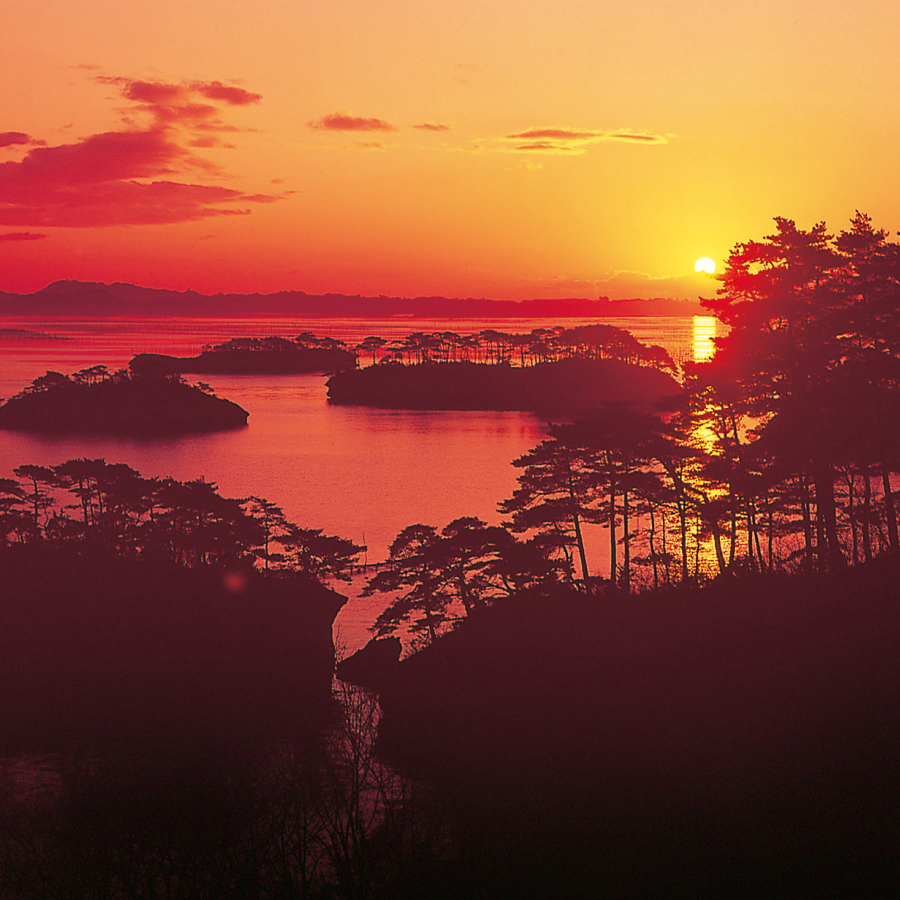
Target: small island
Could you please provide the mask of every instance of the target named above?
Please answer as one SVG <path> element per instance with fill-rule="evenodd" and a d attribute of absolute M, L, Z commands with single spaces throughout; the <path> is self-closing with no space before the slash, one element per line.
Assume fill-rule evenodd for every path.
<path fill-rule="evenodd" d="M 249 413 L 233 402 L 216 396 L 207 385 L 191 386 L 177 375 L 151 377 L 139 375 L 123 370 L 110 374 L 104 366 L 94 366 L 69 376 L 56 372 L 47 372 L 0 407 L 0 429 L 31 431 L 45 433 L 91 433 L 133 435 L 149 437 L 231 429 L 245 427 Z"/>
<path fill-rule="evenodd" d="M 329 402 L 340 405 L 358 405 L 385 408 L 463 410 L 523 410 L 548 415 L 581 413 L 606 402 L 622 401 L 648 404 L 679 392 L 679 386 L 671 376 L 654 368 L 634 366 L 617 360 L 594 360 L 574 358 L 527 367 L 466 362 L 379 365 L 335 374 L 327 382 Z"/>
<path fill-rule="evenodd" d="M 538 328 L 527 334 L 511 334 L 490 329 L 465 337 L 452 332 L 410 334 L 405 340 L 388 343 L 381 338 L 369 337 L 356 348 L 372 352 L 372 366 L 334 374 L 327 382 L 330 403 L 390 408 L 480 410 L 523 410 L 548 415 L 578 415 L 610 401 L 649 404 L 680 392 L 680 386 L 669 373 L 678 369 L 664 348 L 644 345 L 625 330 L 600 323 L 569 328 Z"/>
<path fill-rule="evenodd" d="M 341 341 L 330 338 L 318 338 L 310 333 L 305 333 L 292 340 L 279 337 L 253 338 L 235 338 L 218 345 L 205 347 L 199 355 L 194 357 L 178 357 L 161 354 L 143 353 L 136 355 L 128 365 L 132 372 L 143 375 L 197 374 L 228 374 L 251 375 L 321 373 L 333 372 L 356 367 L 356 354 L 345 348 Z"/>

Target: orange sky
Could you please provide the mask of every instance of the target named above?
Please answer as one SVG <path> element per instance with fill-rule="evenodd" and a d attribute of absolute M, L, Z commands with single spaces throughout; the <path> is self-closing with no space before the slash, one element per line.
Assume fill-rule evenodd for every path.
<path fill-rule="evenodd" d="M 697 256 L 722 260 L 735 242 L 770 234 L 776 214 L 840 231 L 859 208 L 892 233 L 900 229 L 900 63 L 900 5 L 886 0 L 759 0 L 442 0 L 159 0 L 139 6 L 111 0 L 5 0 L 0 48 L 0 291 L 32 291 L 62 277 L 211 292 L 297 290 L 356 294 L 486 296 L 493 298 L 711 295 L 714 285 L 692 271 Z"/>

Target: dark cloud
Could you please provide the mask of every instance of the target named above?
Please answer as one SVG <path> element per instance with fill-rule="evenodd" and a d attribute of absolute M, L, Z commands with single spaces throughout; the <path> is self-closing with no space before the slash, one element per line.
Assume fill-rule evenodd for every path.
<path fill-rule="evenodd" d="M 237 127 L 225 123 L 219 116 L 219 108 L 213 103 L 201 102 L 199 98 L 210 101 L 218 101 L 231 106 L 243 106 L 261 101 L 261 95 L 249 92 L 244 89 L 225 85 L 220 82 L 193 82 L 175 83 L 135 80 L 100 75 L 96 77 L 97 82 L 115 85 L 126 99 L 136 104 L 135 109 L 150 114 L 158 124 L 172 125 L 179 124 L 200 130 L 213 131 L 237 131 Z"/>
<path fill-rule="evenodd" d="M 274 202 L 285 195 L 248 194 L 217 184 L 192 184 L 183 177 L 199 170 L 212 179 L 222 174 L 217 164 L 197 154 L 192 150 L 226 145 L 209 132 L 236 130 L 220 120 L 215 102 L 198 102 L 197 96 L 234 107 L 256 102 L 260 96 L 216 82 L 174 84 L 98 76 L 98 82 L 115 85 L 137 111 L 151 113 L 151 123 L 140 128 L 128 117 L 120 130 L 90 135 L 72 143 L 32 147 L 20 161 L 0 163 L 0 224 L 69 227 L 101 227 L 115 225 L 159 224 L 250 213 L 245 204 Z M 20 133 L 10 131 L 18 144 Z"/>
<path fill-rule="evenodd" d="M 241 88 L 225 85 L 218 81 L 204 83 L 200 82 L 193 83 L 192 87 L 201 94 L 211 100 L 220 100 L 233 105 L 241 106 L 260 102 L 262 98 L 261 94 L 249 92 Z"/>
<path fill-rule="evenodd" d="M 324 116 L 320 119 L 308 123 L 309 127 L 322 130 L 347 131 L 398 131 L 396 127 L 385 121 L 377 118 L 356 117 L 346 113 L 335 113 Z"/>
<path fill-rule="evenodd" d="M 127 81 L 122 91 L 123 95 L 128 99 L 143 103 L 162 106 L 174 104 L 183 98 L 186 94 L 185 86 L 158 82 Z"/>
<path fill-rule="evenodd" d="M 117 225 L 169 224 L 226 215 L 247 215 L 251 210 L 223 204 L 260 202 L 260 195 L 249 196 L 238 191 L 220 186 L 191 184 L 168 181 L 156 181 L 146 184 L 135 181 L 112 181 L 94 184 L 89 192 L 73 187 L 58 186 L 34 196 L 20 196 L 11 202 L 0 201 L 0 225 L 34 225 L 48 227 L 105 227 Z"/>
<path fill-rule="evenodd" d="M 31 143 L 31 139 L 29 135 L 19 132 L 0 132 L 0 148 L 15 145 L 23 145 Z"/>
<path fill-rule="evenodd" d="M 9 232 L 11 233 L 0 234 L 0 242 L 34 241 L 44 239 L 48 237 L 48 235 L 44 234 L 24 232 Z"/>
<path fill-rule="evenodd" d="M 445 132 L 450 130 L 450 126 L 444 124 L 423 123 L 412 126 L 417 129 L 435 132 Z"/>

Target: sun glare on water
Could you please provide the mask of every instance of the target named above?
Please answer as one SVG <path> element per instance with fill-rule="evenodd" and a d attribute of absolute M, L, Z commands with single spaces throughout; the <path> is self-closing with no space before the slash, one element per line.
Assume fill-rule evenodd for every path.
<path fill-rule="evenodd" d="M 716 270 L 716 262 L 712 259 L 708 257 L 702 257 L 697 259 L 694 265 L 694 271 L 700 273 L 713 274 Z"/>

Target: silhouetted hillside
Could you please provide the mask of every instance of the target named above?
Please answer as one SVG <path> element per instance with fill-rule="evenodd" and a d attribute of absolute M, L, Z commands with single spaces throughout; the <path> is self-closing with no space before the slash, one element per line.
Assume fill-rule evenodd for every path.
<path fill-rule="evenodd" d="M 699 302 L 661 298 L 646 300 L 535 299 L 520 302 L 474 298 L 421 297 L 411 298 L 331 294 L 313 295 L 298 291 L 285 291 L 269 294 L 226 294 L 206 295 L 193 291 L 174 291 L 148 288 L 122 283 L 109 284 L 67 280 L 55 282 L 32 294 L 0 293 L 0 315 L 31 316 L 151 317 L 158 316 L 254 316 L 261 315 L 382 318 L 397 315 L 438 318 L 567 317 L 590 317 L 703 314 Z"/>
<path fill-rule="evenodd" d="M 865 896 L 879 879 L 894 878 L 900 802 L 900 661 L 896 652 L 900 623 L 896 564 L 884 558 L 875 564 L 828 577 L 724 579 L 701 591 L 687 589 L 649 595 L 597 597 L 561 590 L 549 596 L 521 595 L 498 603 L 395 667 L 374 667 L 389 676 L 379 685 L 384 713 L 379 738 L 382 751 L 403 769 L 439 786 L 468 841 L 459 869 L 488 896 L 553 897 L 606 895 L 634 896 L 820 896 L 825 884 L 845 896 Z"/>
<path fill-rule="evenodd" d="M 0 552 L 0 580 L 4 585 L 0 616 L 0 746 L 3 752 L 68 752 L 87 747 L 127 748 L 145 753 L 157 745 L 184 753 L 204 747 L 251 745 L 286 736 L 312 736 L 330 711 L 333 658 L 331 626 L 345 599 L 303 575 L 267 577 L 246 568 L 237 573 L 212 565 L 193 569 L 127 560 L 84 540 L 55 548 L 40 542 L 7 547 Z"/>

